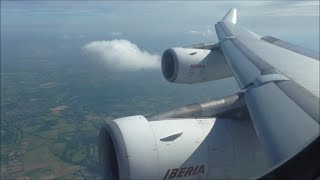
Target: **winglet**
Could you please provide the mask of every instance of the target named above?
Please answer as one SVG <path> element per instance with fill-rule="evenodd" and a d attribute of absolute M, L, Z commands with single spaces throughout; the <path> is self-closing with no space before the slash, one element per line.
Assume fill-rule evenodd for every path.
<path fill-rule="evenodd" d="M 237 10 L 234 8 L 233 8 L 229 10 L 227 14 L 223 17 L 222 22 L 229 22 L 235 24 L 236 24 L 237 20 Z"/>

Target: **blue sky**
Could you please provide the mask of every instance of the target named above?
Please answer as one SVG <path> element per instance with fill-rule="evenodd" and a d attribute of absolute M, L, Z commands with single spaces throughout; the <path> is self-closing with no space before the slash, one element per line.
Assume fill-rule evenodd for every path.
<path fill-rule="evenodd" d="M 202 30 L 213 27 L 214 23 L 221 19 L 228 9 L 232 7 L 238 8 L 239 18 L 239 23 L 245 26 L 249 24 L 256 29 L 274 29 L 287 30 L 288 25 L 292 27 L 302 25 L 298 29 L 313 32 L 319 31 L 319 1 L 266 1 L 235 1 L 221 2 L 217 1 L 193 2 L 183 2 L 185 1 L 171 2 L 160 1 L 154 2 L 139 1 L 129 2 L 107 2 L 97 1 L 89 2 L 47 1 L 29 1 L 25 2 L 21 1 L 7 2 L 1 1 L 1 28 L 13 30 L 52 31 L 66 33 L 104 33 L 121 32 L 124 34 L 148 34 L 185 33 L 191 30 Z M 284 22 L 288 22 L 282 27 L 271 27 L 274 25 L 279 25 Z"/>
<path fill-rule="evenodd" d="M 6 2 L 1 1 L 1 40 L 1 44 L 14 43 L 14 39 L 21 39 L 17 46 L 26 53 L 39 52 L 53 52 L 68 46 L 79 50 L 81 54 L 81 48 L 93 41 L 110 41 L 114 39 L 124 39 L 151 53 L 161 54 L 164 49 L 174 46 L 183 46 L 196 43 L 217 41 L 213 25 L 220 20 L 230 8 L 238 8 L 238 23 L 261 35 L 270 35 L 319 51 L 319 1 L 229 1 L 225 2 L 221 1 L 188 2 L 182 1 L 158 1 L 154 2 L 138 1 L 129 2 L 99 1 L 88 2 L 82 1 L 75 3 L 71 1 L 12 1 Z M 54 43 L 57 49 L 51 47 L 46 50 L 46 43 Z M 11 39 L 8 37 L 16 37 Z M 73 53 L 77 53 L 76 49 Z"/>

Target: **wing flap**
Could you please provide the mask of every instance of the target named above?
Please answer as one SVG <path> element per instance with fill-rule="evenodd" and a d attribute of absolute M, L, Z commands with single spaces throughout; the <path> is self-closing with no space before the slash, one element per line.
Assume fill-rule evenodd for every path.
<path fill-rule="evenodd" d="M 290 158 L 302 150 L 319 136 L 319 124 L 285 94 L 275 83 L 272 82 L 261 86 L 248 89 L 245 94 L 245 100 L 255 128 L 258 137 L 270 161 L 270 165 L 273 166 Z"/>
<path fill-rule="evenodd" d="M 309 49 L 304 48 L 294 44 L 281 40 L 271 36 L 267 36 L 260 38 L 263 40 L 270 43 L 283 48 L 294 52 L 311 58 L 319 60 L 319 52 L 314 51 Z"/>
<path fill-rule="evenodd" d="M 284 81 L 276 83 L 277 86 L 292 100 L 302 109 L 319 124 L 320 123 L 319 116 L 320 116 L 319 109 L 320 109 L 319 104 L 319 98 L 318 98 L 302 87 L 293 81 L 291 80 L 289 81 Z"/>

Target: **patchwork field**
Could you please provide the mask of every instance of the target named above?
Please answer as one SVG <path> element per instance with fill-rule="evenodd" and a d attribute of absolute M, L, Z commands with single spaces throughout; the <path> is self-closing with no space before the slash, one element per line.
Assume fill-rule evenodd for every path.
<path fill-rule="evenodd" d="M 102 68 L 93 65 L 81 60 L 68 64 L 66 59 L 62 60 L 56 59 L 45 59 L 41 62 L 39 58 L 23 58 L 1 57 L 1 145 L 1 179 L 50 179 L 54 178 L 61 179 L 101 179 L 98 158 L 98 133 L 102 123 L 121 117 L 140 114 L 144 115 L 159 112 L 190 103 L 202 101 L 218 96 L 211 92 L 217 86 L 211 85 L 187 86 L 171 84 L 163 81 L 160 72 L 139 72 L 125 73 L 107 72 Z M 227 89 L 223 94 L 231 94 L 233 90 Z"/>

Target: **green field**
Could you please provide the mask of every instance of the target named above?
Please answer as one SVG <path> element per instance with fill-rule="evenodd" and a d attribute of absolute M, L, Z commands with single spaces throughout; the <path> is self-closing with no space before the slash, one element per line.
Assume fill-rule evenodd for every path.
<path fill-rule="evenodd" d="M 31 178 L 39 179 L 46 178 L 71 179 L 75 178 L 94 179 L 101 179 L 100 167 L 98 161 L 98 132 L 103 122 L 126 116 L 151 114 L 187 104 L 206 100 L 218 97 L 211 91 L 218 86 L 204 85 L 191 86 L 171 84 L 164 81 L 160 72 L 133 72 L 129 73 L 115 72 L 108 72 L 103 68 L 88 62 L 83 59 L 54 58 L 50 59 L 34 57 L 8 57 L 4 56 L 1 60 L 1 173 L 2 179 Z M 232 90 L 226 89 L 224 94 L 231 94 Z"/>

